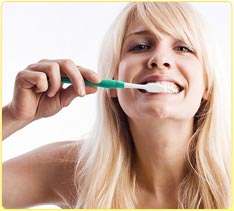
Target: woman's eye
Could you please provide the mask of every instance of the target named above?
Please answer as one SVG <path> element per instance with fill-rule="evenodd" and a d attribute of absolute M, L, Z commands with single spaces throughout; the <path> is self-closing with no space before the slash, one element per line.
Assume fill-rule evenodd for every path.
<path fill-rule="evenodd" d="M 136 45 L 132 46 L 134 47 L 130 47 L 129 52 L 139 52 L 144 51 L 150 49 L 150 45 L 146 44 L 138 44 Z"/>
<path fill-rule="evenodd" d="M 183 52 L 186 52 L 193 53 L 193 50 L 192 52 L 191 48 L 184 46 L 180 46 L 176 47 L 176 50 Z"/>

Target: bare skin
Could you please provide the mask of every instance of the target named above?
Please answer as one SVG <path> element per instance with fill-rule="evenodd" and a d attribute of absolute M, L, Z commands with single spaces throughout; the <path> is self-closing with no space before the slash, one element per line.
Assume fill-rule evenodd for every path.
<path fill-rule="evenodd" d="M 62 208 L 74 208 L 77 197 L 77 191 L 74 185 L 73 178 L 77 153 L 82 142 L 71 141 L 49 144 L 22 155 L 14 158 L 3 163 L 3 206 L 6 208 L 24 208 L 46 204 L 52 204 Z M 3 108 L 3 140 L 18 130 L 43 117 L 48 117 L 54 115 L 64 107 L 69 105 L 75 97 L 84 95 L 81 91 L 81 87 L 86 90 L 85 94 L 94 93 L 97 88 L 89 87 L 84 87 L 83 77 L 94 82 L 99 82 L 100 78 L 91 71 L 86 69 L 77 67 L 69 60 L 58 60 L 52 61 L 44 60 L 36 64 L 31 65 L 16 76 L 15 89 L 14 97 L 10 103 Z M 137 208 L 169 208 L 167 207 L 176 208 L 177 203 L 175 194 L 169 194 L 170 190 L 163 191 L 161 188 L 161 193 L 164 193 L 165 198 L 161 198 L 155 197 L 155 193 L 151 191 L 143 178 L 150 181 L 150 174 L 142 170 L 144 166 L 135 166 L 139 176 L 137 183 L 137 196 L 139 203 Z M 77 82 L 66 89 L 62 89 L 60 79 L 61 75 L 66 75 L 72 80 Z M 132 127 L 133 135 L 141 137 L 142 134 L 137 134 Z M 48 83 L 47 77 L 49 77 L 50 85 Z"/>
<path fill-rule="evenodd" d="M 126 33 L 124 41 L 118 70 L 115 74 L 115 79 L 133 83 L 159 82 L 170 84 L 170 86 L 177 87 L 177 91 L 173 91 L 169 93 L 152 94 L 130 89 L 119 89 L 111 94 L 118 98 L 121 107 L 128 117 L 129 125 L 136 151 L 135 156 L 136 183 L 137 188 L 138 208 L 178 208 L 178 192 L 181 182 L 187 173 L 186 164 L 186 151 L 193 133 L 193 118 L 200 105 L 201 99 L 206 97 L 204 78 L 204 72 L 202 64 L 190 45 L 168 34 L 162 32 L 160 37 L 156 37 L 154 33 L 136 18 L 135 18 Z"/>
<path fill-rule="evenodd" d="M 142 93 L 137 90 L 120 90 L 112 92 L 113 97 L 117 97 L 122 108 L 128 117 L 129 125 L 135 146 L 136 152 L 135 156 L 136 186 L 136 192 L 138 201 L 137 208 L 178 208 L 177 194 L 179 186 L 186 172 L 186 149 L 193 132 L 193 117 L 197 110 L 204 95 L 203 70 L 201 63 L 187 45 L 166 34 L 159 40 L 140 23 L 136 21 L 128 33 L 132 34 L 124 43 L 118 71 L 115 75 L 115 79 L 131 82 L 140 83 L 142 79 L 150 76 L 152 80 L 169 81 L 176 80 L 182 88 L 180 92 L 175 94 L 161 94 L 155 95 Z M 99 82 L 100 78 L 90 70 L 78 67 L 71 60 L 44 60 L 36 64 L 31 65 L 19 73 L 16 79 L 15 92 L 12 102 L 3 108 L 3 137 L 6 137 L 35 120 L 53 115 L 69 104 L 76 97 L 95 92 L 97 88 L 85 87 L 83 77 L 92 82 Z M 63 208 L 74 208 L 77 191 L 74 187 L 73 179 L 76 156 L 71 154 L 64 160 L 64 155 L 72 149 L 78 151 L 76 142 L 64 142 L 45 146 L 36 150 L 8 161 L 3 166 L 3 205 L 7 208 L 20 208 L 33 206 L 41 204 L 54 204 Z M 74 84 L 66 89 L 62 89 L 60 79 L 63 74 L 71 79 Z M 48 83 L 47 76 L 50 82 Z"/>
<path fill-rule="evenodd" d="M 3 206 L 6 208 L 25 208 L 45 204 L 52 204 L 62 208 L 74 208 L 75 205 L 76 191 L 73 181 L 75 162 L 75 155 L 77 144 L 76 142 L 59 142 L 44 146 L 25 154 L 7 161 L 3 165 Z"/>
<path fill-rule="evenodd" d="M 76 142 L 60 142 L 47 145 L 7 161 L 3 163 L 3 206 L 6 208 L 24 208 L 44 204 L 53 204 L 63 208 L 74 208 L 77 195 L 73 180 L 74 171 L 77 152 L 80 145 Z M 16 78 L 15 84 L 14 95 L 12 101 L 2 109 L 3 124 L 2 131 L 3 139 L 32 122 L 41 118 L 51 116 L 60 111 L 63 107 L 68 106 L 75 97 L 82 96 L 96 92 L 97 88 L 84 86 L 84 78 L 92 82 L 100 83 L 100 77 L 92 71 L 81 67 L 77 67 L 71 60 L 43 60 L 35 64 L 30 65 L 24 70 L 19 72 Z M 65 89 L 61 86 L 61 76 L 68 76 L 73 83 Z"/>

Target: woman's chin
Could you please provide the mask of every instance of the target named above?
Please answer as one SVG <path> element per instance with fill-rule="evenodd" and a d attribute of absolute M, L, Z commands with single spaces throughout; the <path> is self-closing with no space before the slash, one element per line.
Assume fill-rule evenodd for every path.
<path fill-rule="evenodd" d="M 170 113 L 167 107 L 154 107 L 149 110 L 149 115 L 153 117 L 154 118 L 165 119 L 170 117 Z"/>

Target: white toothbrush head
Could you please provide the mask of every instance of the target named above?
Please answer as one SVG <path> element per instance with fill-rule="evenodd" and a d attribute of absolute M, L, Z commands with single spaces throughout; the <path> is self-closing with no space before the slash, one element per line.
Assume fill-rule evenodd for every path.
<path fill-rule="evenodd" d="M 158 93 L 167 92 L 167 91 L 166 87 L 162 86 L 161 84 L 155 83 L 149 83 L 144 85 L 144 90 L 146 90 L 148 92 L 154 93 Z"/>
<path fill-rule="evenodd" d="M 155 93 L 161 93 L 166 92 L 168 91 L 166 87 L 161 84 L 157 83 L 140 84 L 136 84 L 128 83 L 124 82 L 124 87 L 122 88 L 130 88 L 144 90 L 148 92 Z"/>

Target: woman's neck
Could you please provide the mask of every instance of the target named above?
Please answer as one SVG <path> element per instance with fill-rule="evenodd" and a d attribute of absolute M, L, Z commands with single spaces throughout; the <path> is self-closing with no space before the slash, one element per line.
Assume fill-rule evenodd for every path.
<path fill-rule="evenodd" d="M 139 121 L 129 120 L 129 123 L 136 150 L 135 153 L 135 161 L 136 181 L 138 186 L 154 196 L 159 200 L 169 197 L 169 194 L 177 193 L 177 191 L 181 181 L 184 177 L 186 173 L 186 150 L 193 131 L 193 120 L 185 121 L 171 121 L 161 120 L 158 122 L 143 120 Z"/>

